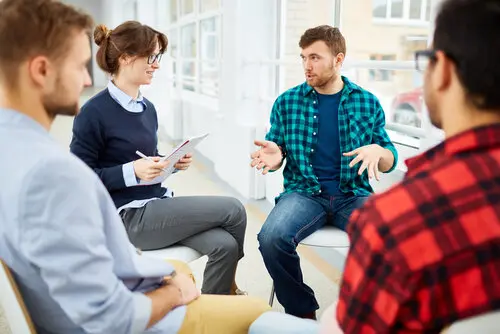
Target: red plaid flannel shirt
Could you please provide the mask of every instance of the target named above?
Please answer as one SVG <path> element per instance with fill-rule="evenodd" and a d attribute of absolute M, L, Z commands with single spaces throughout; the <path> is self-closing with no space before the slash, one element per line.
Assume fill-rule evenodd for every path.
<path fill-rule="evenodd" d="M 363 208 L 353 213 L 348 230 L 351 242 L 351 248 L 347 258 L 337 311 L 337 319 L 345 334 L 392 333 L 438 333 L 453 321 L 500 308 L 500 124 L 475 129 L 452 137 L 424 154 L 407 160 L 408 172 L 403 181 L 386 192 L 372 197 Z"/>

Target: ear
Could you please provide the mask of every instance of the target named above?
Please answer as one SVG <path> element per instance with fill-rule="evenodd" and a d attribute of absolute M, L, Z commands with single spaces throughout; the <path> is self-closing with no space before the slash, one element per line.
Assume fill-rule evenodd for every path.
<path fill-rule="evenodd" d="M 52 74 L 53 68 L 50 62 L 47 57 L 43 56 L 37 56 L 28 62 L 28 71 L 30 78 L 34 81 L 35 85 L 43 88 L 47 86 L 48 82 L 50 81 L 50 77 Z"/>
<path fill-rule="evenodd" d="M 431 80 L 435 90 L 438 91 L 443 91 L 449 88 L 455 68 L 453 62 L 441 51 L 437 51 L 435 56 L 435 60 L 432 66 Z"/>
<path fill-rule="evenodd" d="M 129 55 L 123 54 L 119 59 L 120 66 L 129 65 L 133 62 L 134 62 L 135 58 L 135 57 Z"/>
<path fill-rule="evenodd" d="M 345 59 L 345 55 L 343 53 L 339 53 L 335 56 L 336 64 L 342 66 L 343 63 Z"/>
<path fill-rule="evenodd" d="M 130 62 L 130 58 L 129 56 L 124 54 L 125 55 L 120 56 L 119 61 L 120 67 L 126 65 L 128 65 Z"/>

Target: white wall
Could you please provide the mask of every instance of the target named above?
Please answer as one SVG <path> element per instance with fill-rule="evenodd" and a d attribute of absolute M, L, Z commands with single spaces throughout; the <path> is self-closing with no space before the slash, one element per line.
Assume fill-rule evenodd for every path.
<path fill-rule="evenodd" d="M 105 4 L 110 0 L 103 0 L 105 1 L 97 0 L 63 0 L 63 2 L 76 7 L 82 9 L 88 13 L 92 16 L 96 24 L 98 24 L 105 21 L 106 17 L 110 14 L 106 10 Z M 106 79 L 104 73 L 100 69 L 95 61 L 95 56 L 97 51 L 97 47 L 92 38 L 91 43 L 93 57 L 92 65 L 93 77 L 93 82 L 94 86 L 100 87 L 105 85 Z"/>

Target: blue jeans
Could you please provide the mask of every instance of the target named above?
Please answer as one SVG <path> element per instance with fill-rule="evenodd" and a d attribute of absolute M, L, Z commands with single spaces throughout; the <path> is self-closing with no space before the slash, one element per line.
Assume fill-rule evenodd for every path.
<path fill-rule="evenodd" d="M 258 235 L 259 248 L 268 271 L 274 282 L 277 299 L 285 309 L 286 313 L 297 316 L 302 316 L 315 311 L 319 306 L 311 288 L 304 283 L 300 264 L 300 260 L 296 250 L 297 245 L 305 238 L 327 224 L 331 224 L 345 231 L 350 216 L 353 210 L 363 205 L 368 197 L 361 197 L 345 194 L 333 197 L 314 196 L 298 193 L 283 194 L 267 218 Z"/>

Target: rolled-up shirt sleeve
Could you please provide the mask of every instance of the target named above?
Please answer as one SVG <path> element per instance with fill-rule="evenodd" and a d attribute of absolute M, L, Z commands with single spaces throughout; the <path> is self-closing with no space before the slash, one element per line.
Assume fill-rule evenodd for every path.
<path fill-rule="evenodd" d="M 88 184 L 89 179 L 73 173 L 74 169 L 65 167 L 66 161 L 58 162 L 54 159 L 32 172 L 22 191 L 26 193 L 26 201 L 20 205 L 19 221 L 24 225 L 22 229 L 24 233 L 20 237 L 20 246 L 23 254 L 38 271 L 51 296 L 72 321 L 87 333 L 95 334 L 124 333 L 143 333 L 150 319 L 152 306 L 150 299 L 141 293 L 130 291 L 117 276 L 114 271 L 114 260 L 107 246 L 108 242 L 105 231 L 110 226 L 104 224 L 102 210 L 108 210 L 93 186 Z M 43 191 L 47 185 L 52 185 L 51 192 Z"/>

